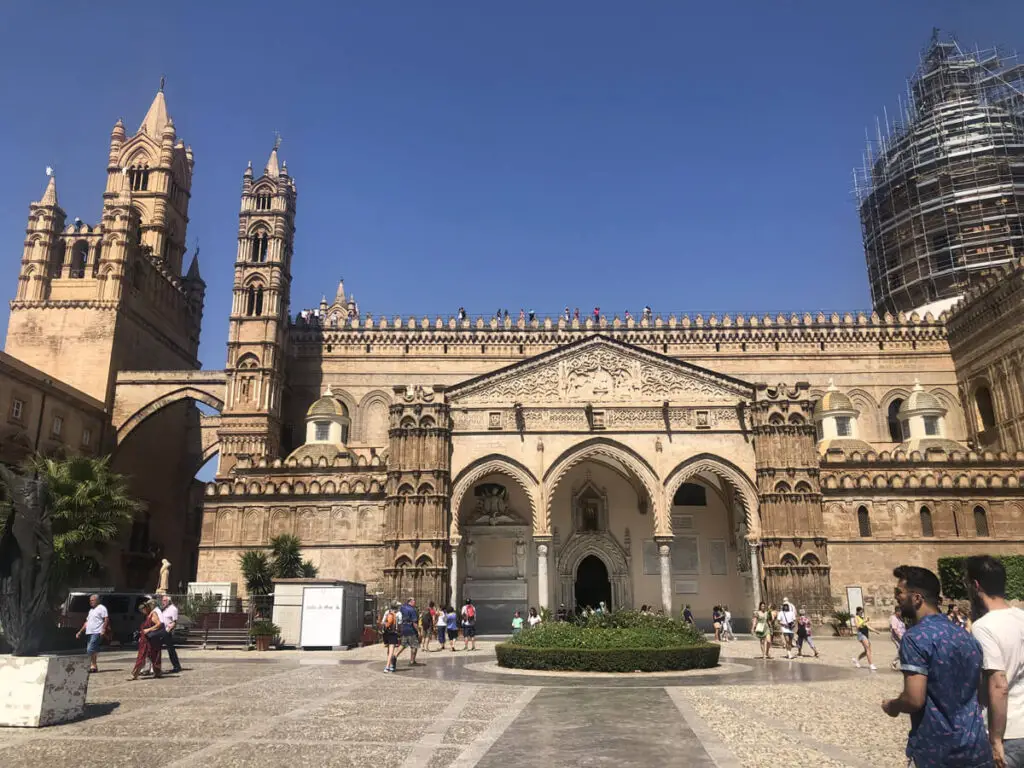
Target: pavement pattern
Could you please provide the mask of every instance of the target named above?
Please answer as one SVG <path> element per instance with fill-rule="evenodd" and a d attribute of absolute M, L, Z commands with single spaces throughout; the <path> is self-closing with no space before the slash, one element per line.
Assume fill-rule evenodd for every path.
<path fill-rule="evenodd" d="M 903 768 L 908 718 L 890 719 L 880 711 L 880 702 L 900 690 L 901 677 L 887 668 L 889 648 L 878 644 L 880 670 L 854 669 L 849 658 L 858 649 L 854 640 L 821 638 L 821 659 L 776 659 L 761 661 L 754 641 L 742 639 L 724 646 L 721 669 L 691 673 L 586 677 L 567 673 L 513 673 L 495 668 L 492 642 L 479 642 L 477 651 L 420 653 L 421 666 L 411 667 L 403 656 L 397 674 L 385 674 L 380 646 L 344 652 L 287 652 L 181 651 L 185 672 L 156 679 L 125 680 L 135 654 L 115 652 L 101 655 L 101 673 L 91 676 L 86 717 L 74 723 L 37 730 L 0 728 L 0 767 L 103 768 L 160 764 L 161 768 L 252 766 L 404 766 L 408 768 L 493 768 L 497 766 L 697 766 L 777 768 L 778 764 Z"/>

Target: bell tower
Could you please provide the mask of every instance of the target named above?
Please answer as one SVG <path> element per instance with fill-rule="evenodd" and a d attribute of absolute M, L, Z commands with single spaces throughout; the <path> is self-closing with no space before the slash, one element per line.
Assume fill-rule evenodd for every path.
<path fill-rule="evenodd" d="M 291 266 L 295 230 L 296 188 L 285 163 L 279 163 L 277 140 L 260 177 L 254 178 L 251 162 L 243 177 L 228 345 L 226 402 L 221 419 L 220 439 L 221 447 L 219 474 L 228 474 L 240 456 L 273 459 L 279 456 L 281 425 L 280 420 L 290 296 Z"/>
<path fill-rule="evenodd" d="M 192 151 L 179 137 L 169 116 L 162 83 L 136 133 L 129 138 L 120 118 L 111 130 L 100 223 L 90 224 L 75 216 L 69 224 L 57 201 L 56 181 L 52 175 L 41 201 L 32 203 L 17 293 L 13 301 L 4 351 L 107 404 L 112 404 L 117 371 L 199 369 L 198 348 L 205 286 L 194 258 L 187 273 L 183 274 L 189 202 L 194 163 Z"/>

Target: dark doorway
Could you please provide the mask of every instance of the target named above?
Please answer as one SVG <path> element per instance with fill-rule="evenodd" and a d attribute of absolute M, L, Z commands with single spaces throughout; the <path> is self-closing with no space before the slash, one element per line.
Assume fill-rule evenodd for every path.
<path fill-rule="evenodd" d="M 600 602 L 604 602 L 607 609 L 611 610 L 613 607 L 611 601 L 611 586 L 607 568 L 601 559 L 593 554 L 584 558 L 576 569 L 575 596 L 577 608 L 583 609 L 589 607 L 596 609 Z"/>

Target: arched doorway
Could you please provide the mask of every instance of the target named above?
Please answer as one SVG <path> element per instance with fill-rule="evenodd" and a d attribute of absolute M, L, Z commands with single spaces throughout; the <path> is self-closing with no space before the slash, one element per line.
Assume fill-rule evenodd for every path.
<path fill-rule="evenodd" d="M 607 609 L 613 609 L 612 600 L 612 590 L 607 567 L 601 559 L 595 555 L 587 555 L 579 564 L 576 571 L 575 588 L 575 601 L 578 608 L 597 608 L 602 601 Z"/>

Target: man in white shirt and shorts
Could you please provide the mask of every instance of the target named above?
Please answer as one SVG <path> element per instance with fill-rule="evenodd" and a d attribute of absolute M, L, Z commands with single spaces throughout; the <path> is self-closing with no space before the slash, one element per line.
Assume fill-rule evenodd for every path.
<path fill-rule="evenodd" d="M 1006 600 L 1006 571 L 1001 561 L 986 555 L 968 557 L 965 564 L 965 582 L 971 602 L 974 619 L 972 631 L 983 652 L 983 681 L 978 693 L 988 710 L 989 738 L 996 768 L 1024 768 L 1024 611 L 1009 605 Z"/>
<path fill-rule="evenodd" d="M 107 608 L 100 603 L 98 595 L 94 594 L 89 597 L 90 609 L 82 626 L 76 634 L 76 638 L 80 638 L 84 632 L 87 638 L 87 652 L 90 658 L 90 673 L 98 672 L 98 655 L 103 637 L 109 629 L 109 614 Z"/>

